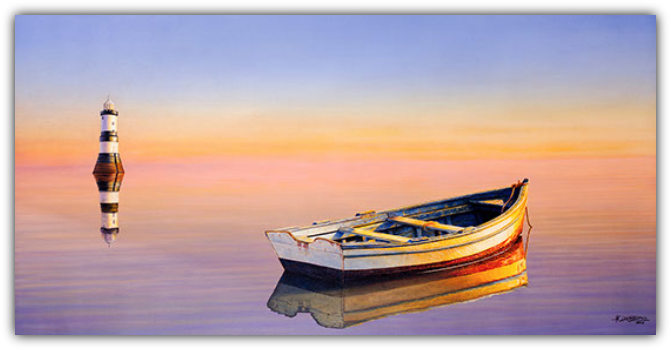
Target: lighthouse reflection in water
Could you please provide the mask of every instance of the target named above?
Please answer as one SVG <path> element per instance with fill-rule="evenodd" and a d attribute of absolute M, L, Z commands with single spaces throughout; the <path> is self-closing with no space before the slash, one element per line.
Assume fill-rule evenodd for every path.
<path fill-rule="evenodd" d="M 101 226 L 100 231 L 102 237 L 109 247 L 114 242 L 115 242 L 119 234 L 119 219 L 118 215 L 119 207 L 119 195 L 124 173 L 115 173 L 111 174 L 94 174 L 99 193 L 101 216 Z"/>
<path fill-rule="evenodd" d="M 509 292 L 528 284 L 526 269 L 525 251 L 522 237 L 506 249 L 485 259 L 462 266 L 438 272 L 395 279 L 363 283 L 350 284 L 342 286 L 303 276 L 285 272 L 280 279 L 267 304 L 272 311 L 292 318 L 299 313 L 309 313 L 320 326 L 331 328 L 345 328 L 396 314 L 425 311 L 432 308 L 462 302 L 471 301 L 498 294 Z"/>

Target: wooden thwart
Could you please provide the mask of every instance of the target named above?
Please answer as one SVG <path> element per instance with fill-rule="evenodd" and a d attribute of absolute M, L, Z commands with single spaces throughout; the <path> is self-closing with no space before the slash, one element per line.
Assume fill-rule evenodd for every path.
<path fill-rule="evenodd" d="M 398 216 L 387 219 L 391 221 L 427 230 L 441 231 L 442 232 L 453 233 L 461 231 L 465 228 L 464 227 L 442 224 L 432 221 L 426 221 L 405 217 Z"/>
<path fill-rule="evenodd" d="M 491 203 L 489 203 L 481 201 L 469 201 L 470 204 L 474 206 L 478 209 L 485 210 L 498 213 L 502 213 L 501 212 L 503 208 L 503 205 Z"/>
<path fill-rule="evenodd" d="M 413 238 L 393 235 L 375 232 L 371 230 L 362 229 L 358 228 L 340 228 L 337 233 L 334 239 L 340 239 L 347 238 L 347 236 L 353 235 L 360 236 L 373 239 L 380 241 L 402 243 L 406 243 L 411 242 Z"/>
<path fill-rule="evenodd" d="M 409 243 L 427 239 L 426 237 L 422 237 L 421 232 L 417 233 L 417 237 L 407 237 L 387 234 L 366 229 L 358 228 L 345 227 L 339 229 L 332 239 L 335 240 L 340 240 L 350 238 L 354 236 L 358 236 L 378 241 L 394 243 Z M 464 228 L 457 226 L 442 224 L 432 221 L 425 221 L 406 217 L 396 216 L 398 217 L 389 218 L 388 221 L 404 225 L 407 225 L 415 227 L 420 231 L 425 230 L 430 230 L 449 233 L 453 233 L 462 232 Z"/>

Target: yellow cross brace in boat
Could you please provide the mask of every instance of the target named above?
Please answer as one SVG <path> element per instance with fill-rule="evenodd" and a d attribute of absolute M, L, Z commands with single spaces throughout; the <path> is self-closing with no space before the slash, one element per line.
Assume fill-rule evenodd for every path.
<path fill-rule="evenodd" d="M 430 230 L 440 231 L 450 233 L 454 233 L 462 231 L 464 227 L 443 224 L 433 221 L 426 221 L 405 217 L 398 216 L 387 219 L 390 221 L 408 225 L 419 228 Z"/>
<path fill-rule="evenodd" d="M 350 234 L 356 235 L 377 240 L 389 242 L 406 243 L 410 242 L 414 240 L 413 238 L 393 235 L 382 233 L 375 232 L 371 230 L 362 229 L 358 228 L 339 228 L 338 233 L 344 236 Z"/>

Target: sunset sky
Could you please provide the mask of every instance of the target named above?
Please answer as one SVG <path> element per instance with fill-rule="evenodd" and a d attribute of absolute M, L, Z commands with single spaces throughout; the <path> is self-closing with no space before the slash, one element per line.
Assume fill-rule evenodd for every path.
<path fill-rule="evenodd" d="M 99 113 L 108 93 L 118 106 L 121 156 L 127 166 L 129 162 L 194 160 L 215 157 L 321 157 L 344 159 L 389 158 L 414 159 L 545 158 L 655 156 L 656 137 L 656 18 L 652 16 L 26 16 L 15 17 L 15 165 L 93 164 L 98 151 Z"/>

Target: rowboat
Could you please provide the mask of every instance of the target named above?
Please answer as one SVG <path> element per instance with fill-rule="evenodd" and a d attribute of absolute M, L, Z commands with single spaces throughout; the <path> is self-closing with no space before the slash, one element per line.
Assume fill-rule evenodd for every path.
<path fill-rule="evenodd" d="M 360 213 L 347 219 L 315 222 L 311 225 L 300 227 L 291 227 L 266 231 L 266 235 L 285 270 L 318 278 L 343 282 L 350 280 L 429 271 L 448 267 L 485 257 L 510 245 L 522 232 L 527 201 L 529 180 L 525 179 L 508 187 L 406 207 L 379 212 L 371 211 Z"/>
<path fill-rule="evenodd" d="M 429 274 L 418 274 L 379 281 L 354 281 L 344 285 L 288 272 L 284 272 L 267 303 L 267 307 L 274 312 L 289 317 L 294 317 L 300 313 L 309 313 L 318 325 L 328 328 L 346 328 L 393 315 L 419 312 L 463 302 L 469 302 L 492 296 L 511 292 L 529 284 L 526 269 L 526 255 L 521 236 L 507 248 L 488 257 Z"/>

